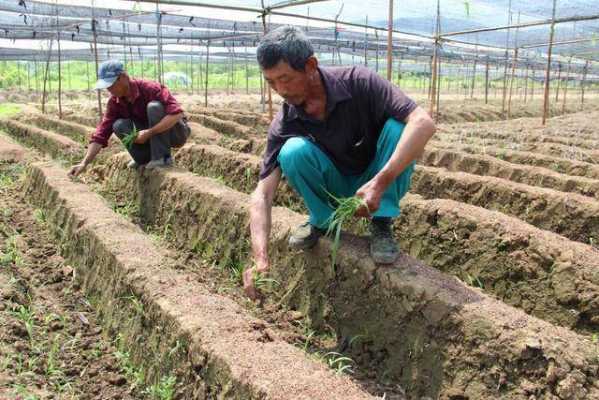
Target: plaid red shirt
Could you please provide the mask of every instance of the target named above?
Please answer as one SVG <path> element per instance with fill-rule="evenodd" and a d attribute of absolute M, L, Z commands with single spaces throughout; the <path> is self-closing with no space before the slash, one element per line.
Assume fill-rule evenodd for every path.
<path fill-rule="evenodd" d="M 148 127 L 147 108 L 148 103 L 152 101 L 158 101 L 162 103 L 165 109 L 165 114 L 177 114 L 183 112 L 182 108 L 166 87 L 155 81 L 132 79 L 130 81 L 130 92 L 132 101 L 130 102 L 128 98 L 111 96 L 107 103 L 106 111 L 101 122 L 97 127 L 95 132 L 91 138 L 91 142 L 99 143 L 106 148 L 109 139 L 113 132 L 112 126 L 116 120 L 122 118 L 131 119 L 140 127 Z"/>

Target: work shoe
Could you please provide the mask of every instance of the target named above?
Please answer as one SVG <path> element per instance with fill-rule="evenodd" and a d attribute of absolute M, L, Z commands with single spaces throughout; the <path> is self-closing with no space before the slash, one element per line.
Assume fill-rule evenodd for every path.
<path fill-rule="evenodd" d="M 315 246 L 321 236 L 325 235 L 325 231 L 312 225 L 308 221 L 298 227 L 292 234 L 289 239 L 289 246 L 294 249 L 302 250 L 309 249 Z"/>
<path fill-rule="evenodd" d="M 156 160 L 151 160 L 145 167 L 146 170 L 151 170 L 156 168 L 160 168 L 169 167 L 173 165 L 173 160 L 171 156 L 164 156 L 163 158 Z"/>
<path fill-rule="evenodd" d="M 132 169 L 136 169 L 140 166 L 139 165 L 135 160 L 130 160 L 127 165 L 128 168 Z"/>
<path fill-rule="evenodd" d="M 395 262 L 399 254 L 399 250 L 396 242 L 393 237 L 392 228 L 392 219 L 384 217 L 374 217 L 370 224 L 370 230 L 371 234 L 370 243 L 370 253 L 372 258 L 375 263 L 388 264 Z"/>

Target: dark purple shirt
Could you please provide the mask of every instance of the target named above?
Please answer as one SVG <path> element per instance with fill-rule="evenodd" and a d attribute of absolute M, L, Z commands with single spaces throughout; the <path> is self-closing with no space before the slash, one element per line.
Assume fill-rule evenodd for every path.
<path fill-rule="evenodd" d="M 310 117 L 301 108 L 285 103 L 272 121 L 267 138 L 267 145 L 263 158 L 259 179 L 265 179 L 278 165 L 277 156 L 287 139 L 297 136 L 305 137 L 312 141 L 327 155 L 343 175 L 354 175 L 363 173 L 374 158 L 379 135 L 386 121 L 390 118 L 403 122 L 406 118 L 417 106 L 415 102 L 404 94 L 400 89 L 381 77 L 375 72 L 365 67 L 320 67 L 319 71 L 327 94 L 326 115 L 324 122 Z"/>
<path fill-rule="evenodd" d="M 111 96 L 107 103 L 106 111 L 101 122 L 97 127 L 95 132 L 91 138 L 91 142 L 96 142 L 106 147 L 109 139 L 113 131 L 112 127 L 115 121 L 120 118 L 131 119 L 137 124 L 142 127 L 148 127 L 147 108 L 148 103 L 152 101 L 159 101 L 163 104 L 166 114 L 177 114 L 183 111 L 179 104 L 166 87 L 155 81 L 132 79 L 130 81 L 130 87 L 132 102 L 125 98 Z"/>

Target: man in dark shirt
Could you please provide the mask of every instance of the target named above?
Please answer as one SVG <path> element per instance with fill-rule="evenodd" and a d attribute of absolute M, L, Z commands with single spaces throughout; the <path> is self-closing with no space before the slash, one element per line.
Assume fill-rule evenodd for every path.
<path fill-rule="evenodd" d="M 366 205 L 357 211 L 356 216 L 371 217 L 371 234 L 370 253 L 376 263 L 393 263 L 399 253 L 392 232 L 392 218 L 400 215 L 399 202 L 408 190 L 415 160 L 436 130 L 430 116 L 396 87 L 369 69 L 358 67 L 345 67 L 331 68 L 319 67 L 309 40 L 299 30 L 292 27 L 281 27 L 267 34 L 262 40 L 257 51 L 257 58 L 266 80 L 285 101 L 270 127 L 258 185 L 252 195 L 250 230 L 255 265 L 244 272 L 244 287 L 249 297 L 256 297 L 253 279 L 255 273 L 266 272 L 269 268 L 267 245 L 271 226 L 271 211 L 275 192 L 282 175 L 286 176 L 290 185 L 301 195 L 310 214 L 309 221 L 290 236 L 290 246 L 303 249 L 313 247 L 326 230 L 334 209 L 330 194 L 339 197 L 359 196 Z"/>
<path fill-rule="evenodd" d="M 92 137 L 83 161 L 71 168 L 69 175 L 76 176 L 84 171 L 102 149 L 107 146 L 109 138 L 114 132 L 121 140 L 136 128 L 138 131 L 137 138 L 128 150 L 133 160 L 129 163 L 129 167 L 134 168 L 142 166 L 148 169 L 172 165 L 171 147 L 180 147 L 185 143 L 190 133 L 182 108 L 166 87 L 156 82 L 145 80 L 131 79 L 124 70 L 123 65 L 120 61 L 110 60 L 101 64 L 99 68 L 99 79 L 96 85 L 96 89 L 107 89 L 112 95 L 108 101 L 106 111 L 102 120 Z"/>

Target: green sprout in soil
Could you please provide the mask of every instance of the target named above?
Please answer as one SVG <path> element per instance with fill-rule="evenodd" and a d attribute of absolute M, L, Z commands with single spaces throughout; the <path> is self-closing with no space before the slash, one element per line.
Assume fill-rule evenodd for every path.
<path fill-rule="evenodd" d="M 337 206 L 329 219 L 328 229 L 326 233 L 329 237 L 334 231 L 334 238 L 332 252 L 332 262 L 333 270 L 335 267 L 336 257 L 340 239 L 341 228 L 344 223 L 355 214 L 357 210 L 363 206 L 367 208 L 367 206 L 363 199 L 356 196 L 341 198 L 335 196 L 325 189 L 325 192 L 333 199 Z"/>
<path fill-rule="evenodd" d="M 59 344 L 60 335 L 56 335 L 49 351 L 45 369 L 46 375 L 50 376 L 61 375 L 63 374 L 59 367 L 59 360 L 56 360 L 60 350 L 60 342 Z"/>
<path fill-rule="evenodd" d="M 134 142 L 138 135 L 138 131 L 135 126 L 134 126 L 130 133 L 124 136 L 122 140 L 123 145 L 129 150 L 130 150 Z"/>
<path fill-rule="evenodd" d="M 243 278 L 244 266 L 239 260 L 231 260 L 231 261 L 227 266 L 231 280 L 236 283 L 241 283 Z"/>
<path fill-rule="evenodd" d="M 0 251 L 0 266 L 6 266 L 11 264 L 20 265 L 22 260 L 19 251 L 17 247 L 17 236 L 13 235 L 6 239 L 5 242 L 6 247 L 4 251 Z"/>
<path fill-rule="evenodd" d="M 279 282 L 274 279 L 270 278 L 266 278 L 263 274 L 257 271 L 254 271 L 253 276 L 254 287 L 257 289 L 261 289 L 265 287 L 267 285 L 279 285 Z"/>
<path fill-rule="evenodd" d="M 336 371 L 338 374 L 345 373 L 351 374 L 353 371 L 351 367 L 354 362 L 352 359 L 339 353 L 335 352 L 329 352 L 324 355 L 324 357 L 329 367 Z"/>
<path fill-rule="evenodd" d="M 19 307 L 16 311 L 12 312 L 13 316 L 20 320 L 24 323 L 26 330 L 31 341 L 33 341 L 33 332 L 35 320 L 34 319 L 34 313 L 30 306 L 19 305 Z"/>
<path fill-rule="evenodd" d="M 47 218 L 45 213 L 44 210 L 40 209 L 36 209 L 35 211 L 34 209 L 34 217 L 37 223 L 38 223 L 41 225 L 45 224 Z"/>
<path fill-rule="evenodd" d="M 175 389 L 176 379 L 174 376 L 170 376 L 166 377 L 162 377 L 159 382 L 149 387 L 146 392 L 149 394 L 152 399 L 161 400 L 169 400 L 173 399 L 175 393 Z"/>

